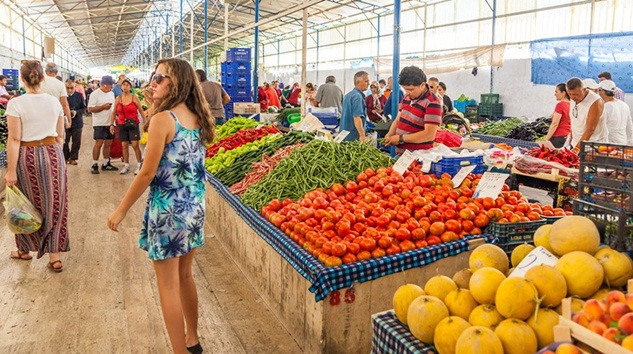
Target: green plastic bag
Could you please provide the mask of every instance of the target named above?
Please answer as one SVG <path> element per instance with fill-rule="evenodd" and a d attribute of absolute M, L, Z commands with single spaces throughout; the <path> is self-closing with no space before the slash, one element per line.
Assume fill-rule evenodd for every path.
<path fill-rule="evenodd" d="M 38 210 L 33 205 L 16 186 L 11 187 L 7 186 L 5 200 L 4 204 L 6 221 L 7 225 L 12 232 L 16 234 L 29 234 L 38 231 L 42 224 L 42 216 Z"/>

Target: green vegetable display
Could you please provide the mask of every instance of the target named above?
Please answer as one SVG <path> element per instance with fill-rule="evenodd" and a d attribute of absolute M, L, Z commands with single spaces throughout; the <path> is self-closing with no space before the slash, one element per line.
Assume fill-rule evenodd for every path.
<path fill-rule="evenodd" d="M 216 127 L 216 140 L 218 141 L 224 138 L 234 134 L 240 130 L 244 129 L 253 128 L 257 127 L 259 123 L 253 119 L 244 118 L 244 117 L 237 116 L 229 120 L 221 126 Z"/>
<path fill-rule="evenodd" d="M 220 180 L 225 185 L 230 186 L 244 179 L 245 176 L 252 171 L 253 163 L 262 161 L 263 155 L 272 156 L 278 150 L 286 146 L 293 145 L 300 143 L 307 143 L 313 140 L 313 135 L 301 132 L 290 132 L 280 138 L 260 147 L 256 150 L 247 152 L 237 157 L 230 166 L 221 170 L 213 176 Z"/>
<path fill-rule="evenodd" d="M 220 148 L 217 154 L 210 158 L 205 158 L 205 167 L 210 173 L 215 174 L 231 165 L 236 158 L 250 151 L 254 151 L 267 144 L 282 137 L 281 134 L 270 134 L 257 141 L 245 144 L 231 150 L 225 150 L 224 148 Z"/>
<path fill-rule="evenodd" d="M 301 108 L 299 107 L 295 108 L 288 108 L 282 109 L 276 119 L 279 122 L 286 122 L 287 120 L 288 115 L 295 113 L 301 113 Z"/>
<path fill-rule="evenodd" d="M 509 118 L 504 120 L 494 121 L 489 121 L 484 125 L 476 130 L 475 133 L 480 134 L 490 135 L 504 137 L 513 129 L 520 125 L 524 123 L 520 118 Z"/>
<path fill-rule="evenodd" d="M 358 174 L 368 168 L 389 167 L 395 161 L 372 146 L 357 141 L 338 143 L 315 140 L 304 147 L 294 151 L 277 165 L 273 171 L 258 183 L 250 187 L 242 196 L 242 202 L 258 211 L 273 199 L 283 200 L 287 198 L 295 201 L 309 191 L 319 188 L 327 189 L 334 183 L 343 183 L 350 180 L 355 180 Z"/>

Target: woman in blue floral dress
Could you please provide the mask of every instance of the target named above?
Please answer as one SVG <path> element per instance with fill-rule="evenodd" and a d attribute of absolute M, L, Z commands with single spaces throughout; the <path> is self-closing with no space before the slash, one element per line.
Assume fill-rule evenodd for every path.
<path fill-rule="evenodd" d="M 159 61 L 149 89 L 154 113 L 149 123 L 147 144 L 141 169 L 118 207 L 108 218 L 108 227 L 115 231 L 127 212 L 149 185 L 150 189 L 139 242 L 141 248 L 147 251 L 150 258 L 153 262 L 157 278 L 162 310 L 170 340 L 175 353 L 202 353 L 198 337 L 198 297 L 191 270 L 195 249 L 204 246 L 205 199 L 204 170 L 205 144 L 213 140 L 214 133 L 213 120 L 193 68 L 186 61 L 179 59 L 164 59 Z"/>

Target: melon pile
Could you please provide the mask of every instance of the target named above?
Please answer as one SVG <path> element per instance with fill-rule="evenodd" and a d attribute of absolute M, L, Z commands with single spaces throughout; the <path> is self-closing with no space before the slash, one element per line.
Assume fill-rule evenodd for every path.
<path fill-rule="evenodd" d="M 429 279 L 423 287 L 413 284 L 402 285 L 396 292 L 393 299 L 395 314 L 401 322 L 408 326 L 414 336 L 426 343 L 433 343 L 440 354 L 451 353 L 532 353 L 554 342 L 553 327 L 557 325 L 563 298 L 573 296 L 573 312 L 579 312 L 585 302 L 579 299 L 603 298 L 613 289 L 621 289 L 633 275 L 633 262 L 625 255 L 605 246 L 599 247 L 599 234 L 594 224 L 584 217 L 569 216 L 539 229 L 535 236 L 535 245 L 545 247 L 559 258 L 555 266 L 545 265 L 535 265 L 527 271 L 524 277 L 507 277 L 513 270 L 505 252 L 496 245 L 488 244 L 477 247 L 470 255 L 469 268 L 458 272 L 451 278 L 441 275 Z M 534 247 L 529 244 L 516 248 L 512 255 L 512 266 L 517 266 Z"/>

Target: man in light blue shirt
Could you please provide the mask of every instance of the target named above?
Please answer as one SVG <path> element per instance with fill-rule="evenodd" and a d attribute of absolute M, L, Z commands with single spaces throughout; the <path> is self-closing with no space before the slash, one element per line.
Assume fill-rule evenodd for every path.
<path fill-rule="evenodd" d="M 124 79 L 126 79 L 126 75 L 122 74 L 120 74 L 118 79 L 117 84 L 114 85 L 112 89 L 113 94 L 114 92 L 115 98 L 123 94 L 123 92 L 120 86 Z"/>
<path fill-rule="evenodd" d="M 352 141 L 356 140 L 365 141 L 365 127 L 367 122 L 365 96 L 364 92 L 368 89 L 370 83 L 368 73 L 364 71 L 359 71 L 354 76 L 354 84 L 355 88 L 344 96 L 343 103 L 340 125 L 340 131 L 345 130 L 351 132 L 343 141 Z"/>

